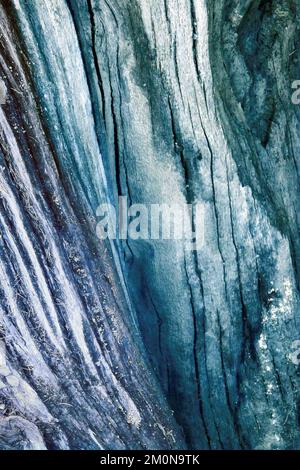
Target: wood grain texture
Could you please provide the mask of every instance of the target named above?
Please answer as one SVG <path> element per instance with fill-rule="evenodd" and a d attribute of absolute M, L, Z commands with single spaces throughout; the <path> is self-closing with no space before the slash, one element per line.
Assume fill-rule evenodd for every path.
<path fill-rule="evenodd" d="M 233 0 L 18 0 L 1 2 L 0 75 L 7 88 L 7 103 L 0 108 L 1 273 L 1 329 L 9 374 L 0 376 L 0 397 L 6 408 L 0 420 L 0 446 L 61 448 L 128 448 L 275 449 L 299 448 L 299 368 L 290 358 L 294 342 L 299 340 L 299 108 L 291 102 L 291 82 L 299 77 L 299 7 L 297 1 Z M 130 203 L 202 203 L 205 208 L 205 245 L 197 252 L 190 252 L 183 241 L 129 240 L 109 245 L 95 238 L 95 211 L 99 202 L 117 202 L 118 195 L 127 195 Z M 12 387 L 6 384 L 9 376 L 17 378 Z"/>

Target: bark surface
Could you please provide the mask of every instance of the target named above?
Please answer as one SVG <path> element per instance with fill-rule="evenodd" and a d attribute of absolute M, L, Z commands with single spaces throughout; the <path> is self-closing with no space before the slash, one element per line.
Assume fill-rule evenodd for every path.
<path fill-rule="evenodd" d="M 300 246 L 299 241 L 299 108 L 291 102 L 292 82 L 300 77 L 299 2 L 290 0 L 27 0 L 0 1 L 0 75 L 5 102 L 0 107 L 0 222 L 1 228 L 0 293 L 1 297 L 0 328 L 3 364 L 0 368 L 0 448 L 128 448 L 275 449 L 299 448 L 299 368 L 295 349 L 300 338 L 299 319 Z M 95 210 L 100 203 L 110 201 L 117 205 L 119 195 L 127 195 L 129 203 L 200 203 L 204 205 L 205 243 L 199 251 L 190 251 L 185 241 L 131 240 L 111 243 L 97 240 Z"/>

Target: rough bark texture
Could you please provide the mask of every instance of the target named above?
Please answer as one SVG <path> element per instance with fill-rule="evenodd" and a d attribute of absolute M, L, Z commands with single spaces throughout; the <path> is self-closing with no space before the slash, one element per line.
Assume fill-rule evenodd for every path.
<path fill-rule="evenodd" d="M 0 396 L 4 407 L 0 422 L 0 448 L 214 448 L 299 448 L 299 369 L 290 358 L 294 341 L 300 339 L 299 322 L 299 108 L 291 103 L 291 82 L 299 77 L 299 3 L 293 0 L 264 0 L 0 0 L 0 76 L 7 89 L 6 103 L 0 107 L 1 283 L 1 335 L 5 364 L 0 369 Z M 130 203 L 202 202 L 205 207 L 205 243 L 202 250 L 191 252 L 183 241 L 130 240 L 111 244 L 96 239 L 94 214 L 99 202 L 116 201 L 119 194 L 127 195 Z"/>

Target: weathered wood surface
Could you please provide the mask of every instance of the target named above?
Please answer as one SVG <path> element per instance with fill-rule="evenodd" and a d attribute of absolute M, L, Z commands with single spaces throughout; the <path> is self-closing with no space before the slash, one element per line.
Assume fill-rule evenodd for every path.
<path fill-rule="evenodd" d="M 0 423 L 0 446 L 28 448 L 183 448 L 299 448 L 299 383 L 297 362 L 290 360 L 294 342 L 299 340 L 299 108 L 291 103 L 291 82 L 299 77 L 299 6 L 297 1 L 149 0 L 16 0 L 1 2 L 0 75 L 7 88 L 6 104 L 0 106 L 1 144 L 1 261 L 1 335 L 7 370 L 0 368 L 0 395 L 4 408 Z M 205 206 L 205 246 L 198 252 L 189 252 L 183 242 L 134 241 L 112 246 L 96 239 L 94 213 L 99 202 L 117 199 L 118 194 L 127 195 L 131 203 L 203 202 Z"/>

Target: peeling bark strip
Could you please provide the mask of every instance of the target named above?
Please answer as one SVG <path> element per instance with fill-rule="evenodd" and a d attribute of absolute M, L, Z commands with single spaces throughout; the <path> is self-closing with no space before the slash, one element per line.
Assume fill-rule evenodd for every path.
<path fill-rule="evenodd" d="M 171 449 L 175 448 L 228 449 L 300 449 L 299 416 L 299 363 L 296 352 L 300 338 L 299 317 L 300 252 L 299 235 L 299 130 L 300 108 L 292 101 L 293 82 L 300 79 L 299 2 L 290 0 L 206 0 L 2 0 L 0 7 L 0 449 Z M 101 204 L 117 202 L 119 196 L 127 196 L 130 204 L 201 203 L 205 208 L 205 247 L 192 253 L 182 240 L 167 244 L 157 240 L 97 240 L 95 210 Z"/>

